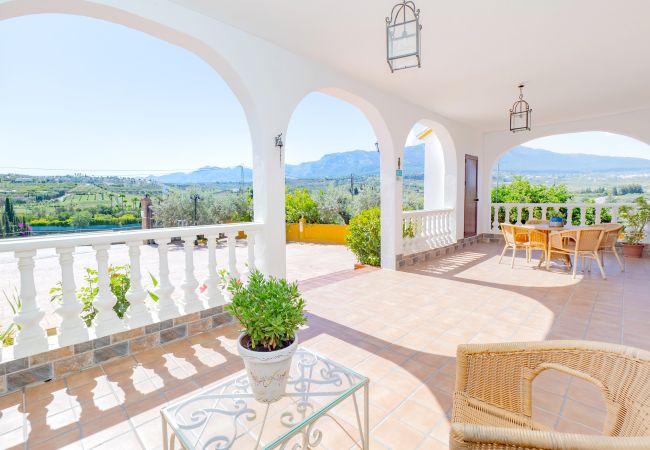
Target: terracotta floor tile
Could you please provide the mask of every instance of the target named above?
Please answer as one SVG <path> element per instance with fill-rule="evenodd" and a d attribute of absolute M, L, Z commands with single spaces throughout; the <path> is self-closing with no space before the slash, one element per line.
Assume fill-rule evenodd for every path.
<path fill-rule="evenodd" d="M 394 449 L 406 450 L 417 449 L 424 440 L 425 435 L 406 424 L 395 416 L 391 416 L 375 428 L 372 432 L 373 437 L 385 445 L 389 448 Z"/>

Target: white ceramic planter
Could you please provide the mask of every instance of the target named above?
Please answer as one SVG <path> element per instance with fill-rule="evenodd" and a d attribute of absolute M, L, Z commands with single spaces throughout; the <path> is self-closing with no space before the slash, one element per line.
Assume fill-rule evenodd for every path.
<path fill-rule="evenodd" d="M 259 352 L 248 350 L 241 345 L 241 340 L 245 335 L 241 334 L 238 339 L 237 344 L 238 351 L 244 362 L 251 385 L 254 396 L 259 402 L 270 403 L 276 401 L 284 394 L 291 365 L 292 358 L 298 346 L 298 337 L 296 336 L 293 343 L 289 346 L 280 350 L 269 352 Z"/>

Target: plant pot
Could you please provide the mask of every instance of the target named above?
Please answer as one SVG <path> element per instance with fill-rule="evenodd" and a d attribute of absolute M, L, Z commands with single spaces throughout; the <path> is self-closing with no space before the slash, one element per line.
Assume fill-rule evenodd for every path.
<path fill-rule="evenodd" d="M 637 258 L 641 258 L 644 250 L 645 244 L 637 244 L 623 243 L 623 255 L 626 257 Z"/>
<path fill-rule="evenodd" d="M 298 346 L 298 337 L 296 336 L 292 344 L 282 349 L 269 352 L 260 352 L 250 350 L 242 346 L 241 341 L 246 335 L 242 334 L 238 338 L 237 345 L 238 351 L 244 362 L 254 396 L 259 402 L 267 403 L 271 403 L 278 400 L 285 392 L 287 382 L 293 356 Z"/>

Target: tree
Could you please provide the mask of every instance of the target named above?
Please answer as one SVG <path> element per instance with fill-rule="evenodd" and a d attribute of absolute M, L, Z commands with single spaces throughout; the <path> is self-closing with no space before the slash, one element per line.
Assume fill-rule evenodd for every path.
<path fill-rule="evenodd" d="M 303 217 L 307 223 L 319 223 L 319 214 L 317 205 L 306 188 L 302 189 L 297 188 L 293 190 L 293 192 L 287 189 L 285 199 L 286 223 L 297 223 Z"/>
<path fill-rule="evenodd" d="M 366 186 L 362 189 L 361 189 L 358 195 L 354 196 L 352 203 L 352 212 L 353 216 L 357 215 L 362 211 L 373 208 L 379 208 L 381 199 L 380 192 L 376 189 L 372 187 Z"/>
<path fill-rule="evenodd" d="M 327 224 L 336 224 L 338 223 L 349 224 L 352 214 L 351 212 L 352 198 L 348 188 L 342 186 L 336 187 L 331 185 L 320 191 L 316 200 L 320 222 Z"/>

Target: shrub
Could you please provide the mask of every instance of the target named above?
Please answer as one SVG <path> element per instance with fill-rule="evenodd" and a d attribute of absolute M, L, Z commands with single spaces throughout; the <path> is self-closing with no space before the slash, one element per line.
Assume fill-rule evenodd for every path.
<path fill-rule="evenodd" d="M 642 196 L 635 199 L 636 207 L 622 206 L 619 210 L 619 215 L 625 226 L 625 241 L 630 244 L 638 244 L 644 239 L 646 226 L 650 221 L 650 205 L 644 197 Z"/>
<path fill-rule="evenodd" d="M 81 211 L 76 213 L 71 217 L 70 222 L 72 226 L 77 227 L 87 227 L 91 224 L 93 217 L 90 212 L 86 211 Z"/>
<path fill-rule="evenodd" d="M 309 193 L 308 189 L 295 189 L 292 191 L 287 190 L 285 203 L 286 213 L 286 223 L 297 223 L 301 218 L 305 219 L 307 223 L 318 223 L 319 221 L 318 207 L 316 203 Z"/>
<path fill-rule="evenodd" d="M 376 266 L 380 265 L 381 236 L 380 229 L 380 208 L 372 208 L 361 212 L 351 219 L 346 238 L 346 243 L 348 247 L 357 257 L 360 263 Z"/>
<path fill-rule="evenodd" d="M 250 276 L 246 285 L 238 279 L 230 278 L 227 288 L 232 295 L 231 303 L 223 308 L 238 319 L 242 326 L 244 332 L 250 339 L 250 349 L 257 351 L 271 351 L 281 349 L 291 344 L 299 327 L 307 322 L 304 313 L 304 302 L 299 292 L 297 282 L 289 283 L 284 279 L 279 279 L 272 277 L 265 278 L 261 272 L 255 270 Z"/>

